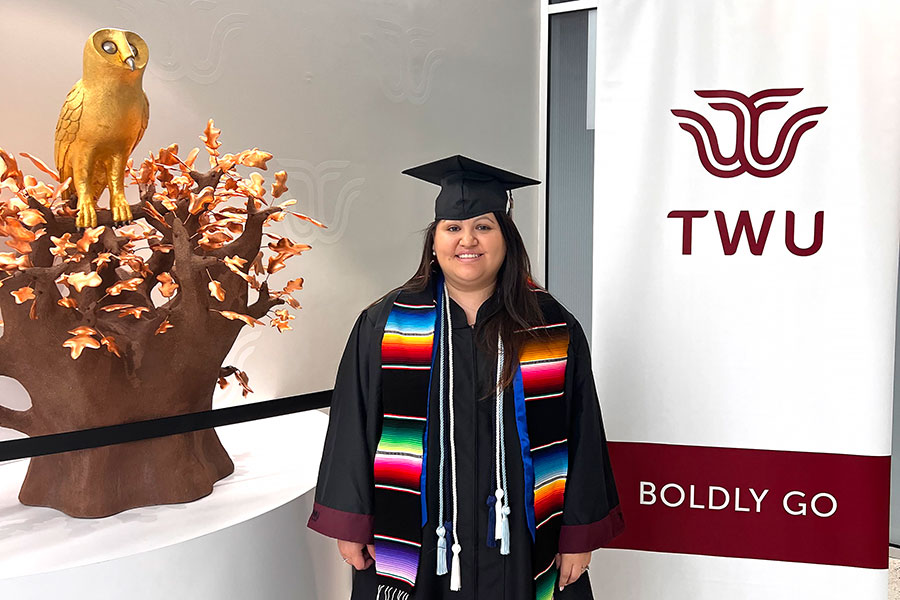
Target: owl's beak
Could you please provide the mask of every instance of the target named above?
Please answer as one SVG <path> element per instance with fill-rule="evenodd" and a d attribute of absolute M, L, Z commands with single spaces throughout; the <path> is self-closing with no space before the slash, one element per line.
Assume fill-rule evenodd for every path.
<path fill-rule="evenodd" d="M 125 63 L 130 67 L 131 71 L 135 71 L 135 60 L 133 56 L 129 56 L 129 57 L 125 59 Z"/>

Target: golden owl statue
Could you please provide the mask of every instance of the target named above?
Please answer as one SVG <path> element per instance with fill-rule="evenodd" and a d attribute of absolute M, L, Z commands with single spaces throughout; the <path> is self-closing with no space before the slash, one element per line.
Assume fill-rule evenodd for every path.
<path fill-rule="evenodd" d="M 56 129 L 54 154 L 61 181 L 71 177 L 68 194 L 77 197 L 77 227 L 97 227 L 96 203 L 105 188 L 110 191 L 110 207 L 114 222 L 128 222 L 133 218 L 124 193 L 124 172 L 129 157 L 146 130 L 149 117 L 149 102 L 142 88 L 142 79 L 149 57 L 148 46 L 140 36 L 132 32 L 113 29 L 101 29 L 94 32 L 86 42 L 83 54 L 83 75 L 69 93 L 63 105 Z"/>

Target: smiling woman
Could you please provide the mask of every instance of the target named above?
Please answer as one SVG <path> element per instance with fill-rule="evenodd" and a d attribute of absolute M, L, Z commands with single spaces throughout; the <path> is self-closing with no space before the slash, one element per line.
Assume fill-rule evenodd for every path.
<path fill-rule="evenodd" d="M 538 182 L 456 155 L 404 172 L 441 186 L 432 223 L 427 227 L 419 269 L 407 283 L 362 312 L 351 335 L 338 373 L 310 528 L 338 539 L 339 553 L 354 569 L 353 600 L 468 600 L 478 598 L 592 599 L 587 570 L 591 551 L 606 544 L 625 527 L 609 462 L 585 335 L 574 317 L 532 281 L 527 251 L 509 213 L 511 190 Z"/>
<path fill-rule="evenodd" d="M 433 252 L 444 275 L 446 284 L 451 291 L 451 297 L 471 295 L 470 301 L 463 305 L 469 324 L 474 324 L 478 307 L 493 293 L 497 276 L 506 254 L 506 247 L 497 218 L 492 212 L 465 220 L 444 220 L 439 222 L 434 231 Z"/>

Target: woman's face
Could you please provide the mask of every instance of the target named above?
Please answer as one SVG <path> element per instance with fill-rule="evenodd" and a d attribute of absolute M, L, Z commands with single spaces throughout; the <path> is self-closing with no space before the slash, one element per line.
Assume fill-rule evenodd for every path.
<path fill-rule="evenodd" d="M 463 291 L 476 291 L 495 285 L 497 275 L 506 255 L 506 245 L 497 220 L 491 212 L 466 220 L 441 220 L 437 225 L 434 236 L 434 251 L 438 262 L 449 285 Z"/>

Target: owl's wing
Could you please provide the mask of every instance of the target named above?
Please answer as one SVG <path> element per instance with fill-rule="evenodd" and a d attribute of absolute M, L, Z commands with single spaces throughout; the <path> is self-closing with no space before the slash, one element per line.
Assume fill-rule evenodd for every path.
<path fill-rule="evenodd" d="M 132 153 L 141 140 L 147 128 L 149 120 L 149 102 L 145 92 L 143 95 L 142 118 L 142 123 L 141 128 L 131 148 L 131 153 Z"/>
<path fill-rule="evenodd" d="M 60 173 L 61 180 L 71 176 L 71 169 L 66 160 L 70 146 L 74 140 L 79 129 L 82 112 L 82 105 L 84 97 L 84 88 L 81 80 L 78 80 L 69 93 L 62 107 L 56 129 L 54 151 L 56 166 Z"/>

